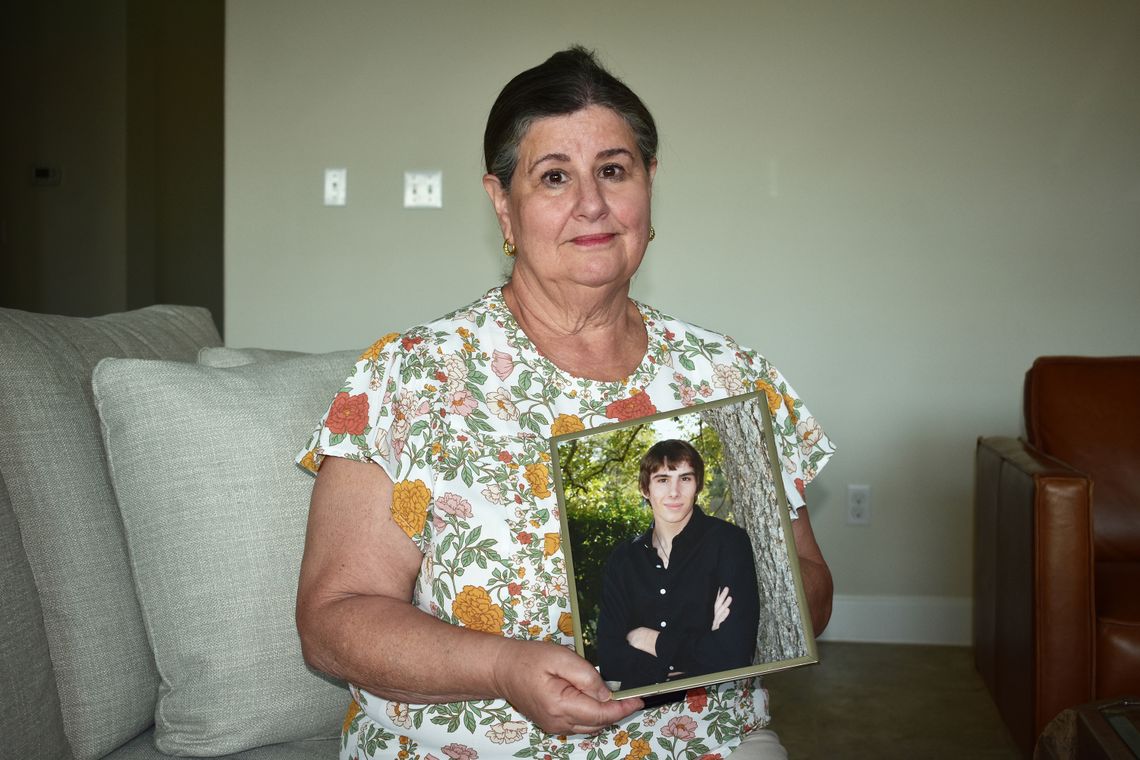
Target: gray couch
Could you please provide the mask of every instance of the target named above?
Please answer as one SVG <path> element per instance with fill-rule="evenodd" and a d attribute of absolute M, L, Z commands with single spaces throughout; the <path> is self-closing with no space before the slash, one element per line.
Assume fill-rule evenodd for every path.
<path fill-rule="evenodd" d="M 179 755 L 293 759 L 337 757 L 339 726 L 349 699 L 343 687 L 304 667 L 293 623 L 293 602 L 311 478 L 291 462 L 350 368 L 355 354 L 295 355 L 224 348 L 207 311 L 191 307 L 157 306 L 98 318 L 73 318 L 0 309 L 0 645 L 0 758 L 148 759 Z"/>

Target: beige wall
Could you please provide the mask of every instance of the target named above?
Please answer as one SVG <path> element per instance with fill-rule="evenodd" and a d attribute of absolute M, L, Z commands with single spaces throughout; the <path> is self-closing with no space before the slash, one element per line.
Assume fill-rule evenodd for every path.
<path fill-rule="evenodd" d="M 970 593 L 972 451 L 977 434 L 1018 433 L 1021 374 L 1039 353 L 1140 353 L 1140 6 L 1130 2 L 671 2 L 417 2 L 237 0 L 227 4 L 226 121 L 226 299 L 229 343 L 313 350 L 357 346 L 468 301 L 502 278 L 501 239 L 480 185 L 482 119 L 507 78 L 571 41 L 590 45 L 643 96 L 658 119 L 663 139 L 653 213 L 658 236 L 635 283 L 635 295 L 683 318 L 725 331 L 765 353 L 789 376 L 841 449 L 809 493 L 813 523 L 833 566 L 840 600 L 948 602 L 960 618 Z M 402 172 L 421 167 L 445 172 L 442 211 L 402 210 Z M 848 482 L 873 486 L 873 526 L 846 527 L 844 499 Z M 328 166 L 348 167 L 349 203 L 340 209 L 321 206 L 321 171 Z"/>

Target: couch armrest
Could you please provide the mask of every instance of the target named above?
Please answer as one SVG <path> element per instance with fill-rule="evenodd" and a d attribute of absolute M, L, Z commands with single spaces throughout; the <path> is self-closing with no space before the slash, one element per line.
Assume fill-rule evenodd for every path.
<path fill-rule="evenodd" d="M 976 451 L 974 597 L 975 662 L 1016 742 L 1028 753 L 1045 724 L 1065 708 L 1094 698 L 1095 625 L 1091 499 L 1092 482 L 1081 473 L 1014 438 L 979 438 Z"/>

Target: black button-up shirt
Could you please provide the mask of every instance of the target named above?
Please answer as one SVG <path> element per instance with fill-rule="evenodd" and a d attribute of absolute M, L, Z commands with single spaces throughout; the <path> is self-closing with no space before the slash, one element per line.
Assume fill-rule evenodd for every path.
<path fill-rule="evenodd" d="M 653 527 L 635 538 L 624 540 L 614 548 L 605 566 L 598 627 L 597 653 L 602 677 L 608 681 L 619 681 L 621 690 L 664 682 L 675 678 L 702 675 L 752 665 L 759 619 L 759 600 L 752 549 L 747 532 L 727 521 L 707 516 L 696 505 L 688 523 L 673 540 L 667 568 L 652 545 Z M 657 631 L 656 657 L 633 647 L 625 639 L 629 631 L 642 626 Z M 727 586 L 732 599 L 729 614 L 716 631 L 711 630 L 717 589 Z"/>

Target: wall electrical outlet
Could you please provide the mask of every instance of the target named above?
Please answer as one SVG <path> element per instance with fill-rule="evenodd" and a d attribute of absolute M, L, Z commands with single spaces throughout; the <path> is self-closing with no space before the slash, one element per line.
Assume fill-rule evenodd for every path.
<path fill-rule="evenodd" d="M 847 524 L 854 525 L 869 526 L 871 522 L 871 489 L 869 485 L 863 485 L 849 484 L 847 498 Z"/>

